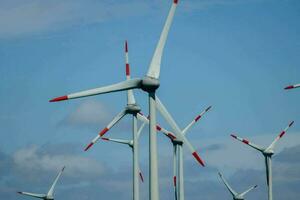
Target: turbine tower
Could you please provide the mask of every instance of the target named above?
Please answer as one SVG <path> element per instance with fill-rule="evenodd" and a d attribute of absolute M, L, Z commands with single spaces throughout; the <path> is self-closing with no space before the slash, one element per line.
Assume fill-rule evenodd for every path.
<path fill-rule="evenodd" d="M 290 85 L 284 88 L 286 90 L 292 89 L 300 87 L 300 84 L 296 84 L 294 85 Z"/>
<path fill-rule="evenodd" d="M 291 121 L 287 127 L 280 133 L 270 145 L 266 148 L 261 147 L 255 144 L 254 144 L 247 140 L 239 137 L 235 135 L 231 134 L 232 137 L 255 149 L 262 153 L 265 158 L 266 176 L 268 188 L 268 199 L 270 200 L 274 199 L 272 197 L 272 164 L 271 160 L 273 155 L 274 155 L 274 147 L 281 137 L 282 138 L 289 128 L 293 125 L 294 121 Z"/>
<path fill-rule="evenodd" d="M 242 200 L 246 199 L 243 197 L 249 192 L 257 187 L 257 185 L 253 186 L 247 190 L 241 193 L 238 193 L 231 188 L 231 187 L 220 172 L 218 173 L 222 181 L 225 185 L 227 189 L 228 189 L 231 194 L 233 198 L 233 200 Z"/>
<path fill-rule="evenodd" d="M 157 130 L 162 132 L 163 134 L 169 138 L 173 146 L 173 184 L 174 190 L 175 200 L 184 200 L 184 188 L 183 169 L 183 158 L 182 147 L 184 143 L 182 139 L 178 139 L 173 133 L 165 129 L 159 125 L 157 125 Z M 185 136 L 188 130 L 197 122 L 203 117 L 203 115 L 211 109 L 211 106 L 210 106 L 203 111 L 189 124 L 185 127 L 181 133 L 184 137 Z M 144 122 L 145 123 L 149 123 L 148 119 L 142 115 L 138 115 L 138 119 Z M 195 157 L 198 162 L 203 166 L 205 166 L 204 165 L 203 161 L 198 159 L 198 157 Z M 194 153 L 194 151 L 191 152 Z"/>
<path fill-rule="evenodd" d="M 47 194 L 40 194 L 25 192 L 17 192 L 17 193 L 28 196 L 36 198 L 38 198 L 46 200 L 54 200 L 54 189 L 57 182 L 65 168 L 66 167 L 63 167 L 55 179 Z"/>
<path fill-rule="evenodd" d="M 167 38 L 170 27 L 172 23 L 177 6 L 179 0 L 173 0 L 173 2 L 164 26 L 159 40 L 146 75 L 142 78 L 131 79 L 111 85 L 80 92 L 75 93 L 64 96 L 58 97 L 49 101 L 54 102 L 72 99 L 90 96 L 133 89 L 140 89 L 148 93 L 149 103 L 150 124 L 149 129 L 149 162 L 150 166 L 149 175 L 149 200 L 159 200 L 158 179 L 157 154 L 157 146 L 156 123 L 156 110 L 155 106 L 156 102 L 156 91 L 159 87 L 160 67 L 164 48 Z"/>
<path fill-rule="evenodd" d="M 138 175 L 139 175 L 142 182 L 144 181 L 144 180 L 143 176 L 139 167 L 139 163 L 138 158 L 136 158 L 134 157 L 139 155 L 134 152 L 138 151 L 138 149 L 134 149 L 138 147 L 138 146 L 133 143 L 136 142 L 132 139 L 133 140 L 114 139 L 110 138 L 106 138 L 102 137 L 102 140 L 114 142 L 116 143 L 128 145 L 132 150 L 133 158 L 133 197 L 134 200 L 138 200 L 139 198 L 139 180 L 135 177 Z M 143 123 L 137 132 L 137 137 L 136 135 L 137 141 L 146 123 Z"/>

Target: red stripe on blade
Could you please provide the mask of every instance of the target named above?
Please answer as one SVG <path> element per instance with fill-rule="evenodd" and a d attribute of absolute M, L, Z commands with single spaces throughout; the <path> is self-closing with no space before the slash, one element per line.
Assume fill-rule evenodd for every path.
<path fill-rule="evenodd" d="M 173 179 L 173 184 L 175 188 L 176 186 L 176 176 L 174 176 Z"/>
<path fill-rule="evenodd" d="M 84 151 L 87 151 L 93 144 L 94 143 L 90 143 L 85 149 Z"/>
<path fill-rule="evenodd" d="M 284 89 L 288 90 L 289 89 L 293 89 L 294 87 L 295 86 L 291 85 L 284 88 Z"/>
<path fill-rule="evenodd" d="M 99 134 L 101 137 L 109 130 L 107 127 L 103 129 Z"/>
<path fill-rule="evenodd" d="M 195 119 L 196 123 L 201 117 L 201 115 L 200 115 L 196 117 Z"/>
<path fill-rule="evenodd" d="M 161 127 L 158 125 L 157 124 L 156 129 L 159 131 L 161 131 Z"/>
<path fill-rule="evenodd" d="M 126 65 L 126 76 L 129 76 L 130 74 L 130 67 L 128 63 Z"/>
<path fill-rule="evenodd" d="M 204 163 L 200 157 L 197 153 L 198 152 L 193 152 L 192 154 L 199 163 L 203 166 L 205 166 Z"/>
<path fill-rule="evenodd" d="M 167 135 L 171 140 L 176 139 L 176 135 L 175 137 L 172 133 L 168 133 Z"/>
<path fill-rule="evenodd" d="M 174 0 L 174 3 L 177 4 L 178 4 L 178 0 Z"/>
<path fill-rule="evenodd" d="M 102 140 L 109 141 L 109 138 L 101 138 Z"/>
<path fill-rule="evenodd" d="M 285 131 L 282 131 L 279 136 L 281 138 L 285 133 Z"/>
<path fill-rule="evenodd" d="M 241 141 L 246 144 L 249 144 L 249 141 L 244 139 Z"/>
<path fill-rule="evenodd" d="M 60 96 L 62 97 L 58 97 L 50 100 L 49 102 L 56 102 L 61 101 L 68 100 L 68 96 Z"/>

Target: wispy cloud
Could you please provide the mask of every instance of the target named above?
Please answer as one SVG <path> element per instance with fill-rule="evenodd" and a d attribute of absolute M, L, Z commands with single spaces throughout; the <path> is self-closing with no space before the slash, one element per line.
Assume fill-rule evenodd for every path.
<path fill-rule="evenodd" d="M 122 2 L 103 0 L 105 1 L 98 1 L 88 0 L 84 1 L 78 0 L 54 0 L 50 1 L 32 0 L 20 1 L 22 0 L 12 1 L 5 0 L 0 2 L 0 38 L 5 38 L 18 37 L 26 35 L 38 34 L 50 31 L 54 31 L 75 26 L 101 22 L 106 20 L 113 19 L 125 16 L 129 16 L 138 15 L 147 12 L 147 4 L 139 1 L 129 1 L 131 2 L 123 1 Z"/>

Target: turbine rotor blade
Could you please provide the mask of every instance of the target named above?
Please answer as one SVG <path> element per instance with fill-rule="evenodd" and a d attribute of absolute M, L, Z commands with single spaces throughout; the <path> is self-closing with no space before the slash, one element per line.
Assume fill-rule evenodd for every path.
<path fill-rule="evenodd" d="M 189 149 L 192 153 L 192 154 L 197 161 L 203 166 L 204 166 L 204 162 L 203 161 L 200 157 L 195 149 L 192 145 L 182 133 L 175 121 L 169 113 L 165 107 L 156 95 L 156 104 L 157 108 L 162 115 L 165 119 L 170 125 L 176 134 L 176 137 L 182 141 L 183 141 L 184 145 L 185 143 Z"/>
<path fill-rule="evenodd" d="M 126 115 L 126 111 L 124 110 L 122 111 L 109 123 L 107 127 L 106 127 L 93 139 L 91 143 L 88 144 L 84 150 L 85 151 L 86 151 L 94 145 L 99 139 L 101 137 L 108 131 L 120 120 Z"/>
<path fill-rule="evenodd" d="M 178 2 L 178 0 L 174 0 L 163 29 L 158 43 L 155 50 L 154 54 L 152 58 L 150 66 L 147 73 L 147 76 L 156 79 L 158 79 L 160 74 L 160 69 L 162 56 L 164 48 L 167 38 L 169 30 L 173 20 L 176 9 Z"/>
<path fill-rule="evenodd" d="M 251 147 L 261 152 L 265 151 L 264 150 L 263 148 L 259 146 L 254 144 L 247 140 L 237 136 L 233 134 L 231 134 L 231 138 L 232 137 L 237 140 L 238 140 Z"/>
<path fill-rule="evenodd" d="M 296 84 L 294 85 L 290 85 L 284 88 L 286 90 L 292 89 L 300 87 L 300 84 Z"/>
<path fill-rule="evenodd" d="M 252 190 L 258 187 L 257 186 L 256 184 L 255 186 L 253 186 L 244 192 L 240 194 L 240 196 L 244 196 L 245 195 Z"/>
<path fill-rule="evenodd" d="M 287 127 L 279 134 L 267 149 L 273 149 L 278 141 L 284 136 L 287 131 L 294 123 L 294 121 L 291 121 Z"/>
<path fill-rule="evenodd" d="M 33 197 L 42 199 L 46 198 L 47 195 L 45 194 L 40 194 L 25 192 L 18 192 L 16 193 L 20 194 Z"/>
<path fill-rule="evenodd" d="M 94 96 L 95 95 L 108 93 L 126 90 L 137 88 L 140 88 L 141 83 L 141 79 L 130 79 L 132 80 L 128 80 L 111 85 L 93 89 L 88 90 L 80 92 L 74 93 L 68 95 L 55 98 L 50 100 L 50 102 L 55 102 L 72 99 L 90 96 Z"/>
<path fill-rule="evenodd" d="M 237 192 L 234 191 L 228 183 L 220 172 L 218 172 L 219 175 L 222 181 L 228 190 L 232 195 L 233 197 L 237 195 Z"/>
<path fill-rule="evenodd" d="M 184 130 L 182 131 L 184 135 L 185 135 L 188 130 L 197 122 L 202 118 L 204 114 L 208 112 L 211 108 L 213 106 L 210 106 L 208 107 L 197 116 L 190 124 L 186 126 Z"/>
<path fill-rule="evenodd" d="M 58 174 L 53 183 L 50 189 L 47 194 L 47 196 L 53 196 L 55 186 L 56 186 L 58 180 L 62 174 L 65 168 L 65 165 Z"/>
<path fill-rule="evenodd" d="M 126 68 L 125 72 L 126 70 L 126 80 L 130 80 L 131 79 L 130 74 L 130 66 L 129 61 L 128 48 L 128 44 L 126 39 L 125 44 L 125 56 Z M 136 104 L 136 103 L 132 89 L 128 90 L 127 91 L 127 104 L 129 105 Z"/>
<path fill-rule="evenodd" d="M 131 146 L 132 145 L 132 141 L 130 140 L 116 139 L 102 137 L 100 138 L 105 141 L 109 141 L 121 144 L 125 144 Z"/>

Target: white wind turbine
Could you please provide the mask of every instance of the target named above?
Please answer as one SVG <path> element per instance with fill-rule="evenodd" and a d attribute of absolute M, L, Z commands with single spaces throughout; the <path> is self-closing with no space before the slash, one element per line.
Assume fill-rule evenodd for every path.
<path fill-rule="evenodd" d="M 290 85 L 284 88 L 286 90 L 292 89 L 300 87 L 300 84 L 296 84 L 294 85 Z"/>
<path fill-rule="evenodd" d="M 160 69 L 161 61 L 165 44 L 168 34 L 170 27 L 172 23 L 177 6 L 179 0 L 173 0 L 173 2 L 166 21 L 161 34 L 159 41 L 156 48 L 146 75 L 142 78 L 131 79 L 111 85 L 107 86 L 84 91 L 63 96 L 50 100 L 50 102 L 53 102 L 66 100 L 84 97 L 102 94 L 133 89 L 140 89 L 148 93 L 149 101 L 150 126 L 149 127 L 149 162 L 150 166 L 149 175 L 149 200 L 159 200 L 158 179 L 157 156 L 157 146 L 156 123 L 156 97 L 155 93 L 159 86 L 159 81 Z M 195 151 L 195 157 L 197 154 Z"/>
<path fill-rule="evenodd" d="M 261 147 L 255 144 L 254 144 L 247 140 L 239 137 L 235 135 L 231 134 L 232 137 L 255 149 L 261 152 L 265 158 L 266 174 L 268 189 L 268 199 L 271 200 L 273 199 L 272 194 L 272 164 L 271 159 L 274 154 L 274 148 L 279 139 L 286 133 L 289 128 L 293 125 L 294 121 L 291 121 L 287 127 L 280 133 L 270 145 L 266 148 Z"/>
<path fill-rule="evenodd" d="M 38 198 L 46 200 L 54 200 L 54 189 L 57 182 L 65 168 L 66 167 L 63 167 L 55 179 L 47 194 L 40 194 L 25 192 L 17 192 L 17 193 L 28 196 L 36 198 Z"/>
<path fill-rule="evenodd" d="M 183 169 L 183 158 L 182 147 L 184 143 L 183 139 L 179 139 L 171 132 L 165 129 L 159 125 L 157 125 L 157 130 L 162 132 L 163 134 L 169 138 L 172 143 L 173 147 L 173 183 L 175 199 L 183 200 L 184 198 L 184 190 Z M 181 133 L 181 134 L 185 136 L 188 130 L 198 121 L 203 117 L 203 115 L 211 109 L 211 106 L 210 106 L 203 111 L 189 124 L 185 127 Z M 145 123 L 149 123 L 148 119 L 144 116 L 140 115 L 138 115 L 138 119 L 144 122 Z M 205 166 L 204 165 L 203 161 L 196 156 L 197 161 L 203 166 Z M 177 180 L 178 182 L 180 184 L 177 184 Z M 177 174 L 178 176 L 178 181 L 177 178 Z M 190 145 L 189 142 L 188 145 Z M 194 153 L 194 151 L 191 152 Z"/>
<path fill-rule="evenodd" d="M 133 155 L 133 199 L 135 200 L 139 200 L 139 174 L 142 179 L 142 177 L 139 171 L 138 150 L 138 141 L 139 135 L 143 129 L 144 125 L 142 125 L 138 132 L 137 128 L 137 113 L 138 115 L 141 109 L 137 104 L 132 90 L 130 89 L 131 90 L 127 90 L 127 106 L 116 116 L 114 118 L 108 125 L 108 126 L 103 129 L 92 141 L 85 149 L 85 151 L 86 151 L 96 143 L 100 137 L 101 137 L 116 124 L 127 114 L 132 115 L 132 126 L 133 124 L 132 133 L 132 140 L 128 141 L 111 139 L 111 141 L 128 144 L 132 149 Z M 126 66 L 125 64 L 126 70 L 126 80 L 130 80 L 130 68 L 128 50 L 128 44 L 126 40 L 125 43 L 125 58 Z"/>
<path fill-rule="evenodd" d="M 102 140 L 114 142 L 116 143 L 128 145 L 132 150 L 133 156 L 133 199 L 139 199 L 139 182 L 137 178 L 136 180 L 136 175 L 139 174 L 141 181 L 144 182 L 144 179 L 140 169 L 137 163 L 135 162 L 139 163 L 138 158 L 136 158 L 134 157 L 139 155 L 134 152 L 139 150 L 138 149 L 133 149 L 138 147 L 135 145 L 134 144 L 135 141 L 133 139 L 131 140 L 116 139 L 108 138 L 101 137 Z M 143 123 L 137 132 L 137 140 L 138 140 L 143 129 L 146 123 Z"/>
<path fill-rule="evenodd" d="M 228 189 L 231 194 L 233 198 L 233 200 L 242 200 L 246 199 L 243 197 L 249 192 L 257 187 L 257 185 L 253 186 L 247 190 L 241 193 L 238 193 L 232 189 L 223 176 L 220 172 L 218 173 L 221 179 L 225 185 L 227 189 Z"/>

